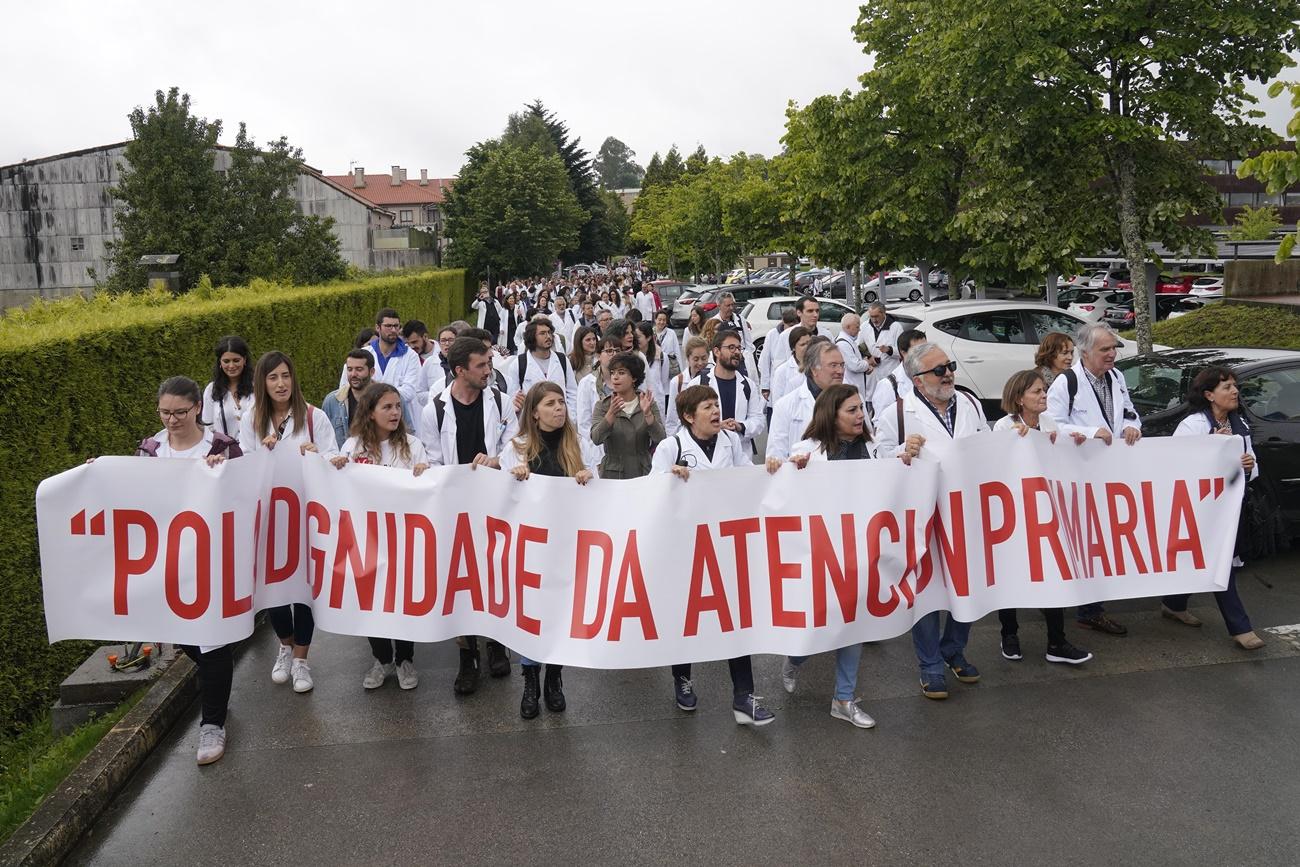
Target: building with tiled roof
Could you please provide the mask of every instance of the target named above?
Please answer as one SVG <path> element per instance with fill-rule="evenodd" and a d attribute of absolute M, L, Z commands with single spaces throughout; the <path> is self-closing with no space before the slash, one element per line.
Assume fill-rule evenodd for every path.
<path fill-rule="evenodd" d="M 363 167 L 355 167 L 351 174 L 327 176 L 330 181 L 377 206 L 393 212 L 397 227 L 411 227 L 440 234 L 443 216 L 441 208 L 445 200 L 445 194 L 455 179 L 428 177 L 427 169 L 421 169 L 419 179 L 408 179 L 406 170 L 399 166 L 392 166 L 389 174 L 367 175 Z"/>

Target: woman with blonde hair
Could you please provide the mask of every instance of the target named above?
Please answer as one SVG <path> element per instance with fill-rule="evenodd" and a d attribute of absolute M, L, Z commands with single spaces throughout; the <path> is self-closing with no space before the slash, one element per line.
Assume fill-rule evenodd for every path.
<path fill-rule="evenodd" d="M 411 470 L 416 477 L 429 467 L 422 440 L 407 431 L 403 417 L 401 393 L 391 384 L 373 382 L 361 393 L 351 426 L 350 435 L 341 448 L 341 453 L 329 459 L 340 470 L 350 462 Z M 407 640 L 370 637 L 369 641 L 375 661 L 363 679 L 363 687 L 368 690 L 381 687 L 389 675 L 396 674 L 400 689 L 409 690 L 418 686 L 418 676 L 413 666 L 414 642 Z"/>
<path fill-rule="evenodd" d="M 522 482 L 535 474 L 556 477 L 571 477 L 580 485 L 584 485 L 593 478 L 575 428 L 568 416 L 563 388 L 550 381 L 536 383 L 527 393 L 519 413 L 520 432 L 502 452 L 500 458 L 501 468 Z M 539 713 L 539 693 L 543 696 L 547 709 L 552 712 L 563 712 L 566 708 L 562 679 L 562 665 L 546 665 L 544 687 L 539 684 L 540 663 L 521 656 L 524 688 L 520 706 L 521 718 L 534 719 Z"/>

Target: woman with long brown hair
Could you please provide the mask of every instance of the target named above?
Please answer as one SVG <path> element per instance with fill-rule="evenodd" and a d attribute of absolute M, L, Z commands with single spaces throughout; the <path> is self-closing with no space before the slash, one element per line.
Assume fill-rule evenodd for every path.
<path fill-rule="evenodd" d="M 261 449 L 273 450 L 280 445 L 303 454 L 316 451 L 327 458 L 338 453 L 338 448 L 332 424 L 324 412 L 306 402 L 291 359 L 281 351 L 270 351 L 259 358 L 254 375 L 254 406 L 252 412 L 243 414 L 240 430 L 240 447 L 246 455 Z M 268 616 L 281 643 L 271 676 L 273 683 L 284 683 L 292 680 L 294 692 L 305 693 L 315 686 L 306 659 L 315 627 L 310 605 L 295 603 L 270 609 Z"/>
<path fill-rule="evenodd" d="M 598 350 L 599 336 L 594 328 L 586 326 L 579 326 L 574 332 L 572 342 L 572 348 L 569 354 L 569 362 L 576 382 L 580 382 L 585 377 L 593 373 L 599 356 Z"/>
<path fill-rule="evenodd" d="M 341 448 L 341 453 L 329 459 L 339 470 L 351 462 L 410 470 L 418 477 L 429 466 L 422 440 L 406 431 L 400 392 L 391 384 L 372 382 L 361 394 L 351 426 L 350 435 Z M 381 687 L 389 675 L 396 674 L 399 686 L 405 690 L 418 686 L 418 675 L 413 666 L 414 642 L 408 640 L 370 637 L 369 641 L 375 661 L 363 679 L 363 687 L 369 690 Z"/>
<path fill-rule="evenodd" d="M 863 400 L 855 385 L 837 384 L 825 388 L 815 401 L 812 415 L 804 433 L 804 438 L 792 447 L 789 461 L 802 470 L 811 461 L 872 459 L 872 433 L 866 418 Z M 860 708 L 855 695 L 862 644 L 855 642 L 836 651 L 835 684 L 830 714 L 833 718 L 844 720 L 859 728 L 874 728 L 875 720 Z M 799 669 L 808 657 L 790 656 L 783 663 L 781 675 L 784 689 L 791 694 L 796 689 Z M 777 472 L 783 463 L 777 458 L 767 460 L 768 472 Z"/>
<path fill-rule="evenodd" d="M 592 471 L 583 455 L 577 432 L 567 413 L 564 390 L 552 381 L 543 381 L 534 385 L 527 393 L 519 413 L 520 432 L 500 454 L 501 469 L 523 482 L 534 474 L 557 477 L 570 477 L 583 486 L 594 477 Z M 566 709 L 562 680 L 562 665 L 546 665 L 544 687 L 539 684 L 540 663 L 521 656 L 524 687 L 520 708 L 521 718 L 533 720 L 539 713 L 539 693 L 543 695 L 547 710 L 560 713 Z"/>

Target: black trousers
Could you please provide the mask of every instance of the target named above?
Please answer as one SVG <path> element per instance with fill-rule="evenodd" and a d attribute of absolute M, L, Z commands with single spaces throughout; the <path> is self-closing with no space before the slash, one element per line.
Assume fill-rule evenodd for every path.
<path fill-rule="evenodd" d="M 310 646 L 314 631 L 314 617 L 310 606 L 299 603 L 269 609 L 269 618 L 275 632 L 281 640 L 290 639 L 298 646 Z"/>
<path fill-rule="evenodd" d="M 1065 643 L 1064 616 L 1064 609 L 1040 609 L 1046 621 L 1049 647 L 1058 646 Z M 1015 636 L 1018 631 L 1017 609 L 1002 609 L 998 612 L 1002 636 Z"/>
<path fill-rule="evenodd" d="M 233 655 L 231 646 L 227 645 L 204 653 L 197 646 L 181 645 L 181 650 L 197 665 L 201 707 L 200 726 L 210 724 L 224 727 L 226 719 L 233 678 Z"/>
<path fill-rule="evenodd" d="M 753 693 L 753 680 L 751 656 L 744 656 L 727 660 L 733 686 L 733 692 L 737 697 Z M 691 664 L 678 664 L 671 667 L 673 678 L 682 677 L 690 678 L 692 669 Z"/>
<path fill-rule="evenodd" d="M 368 639 L 374 658 L 383 665 L 394 664 L 399 665 L 404 662 L 413 660 L 414 642 L 403 640 L 372 637 Z"/>

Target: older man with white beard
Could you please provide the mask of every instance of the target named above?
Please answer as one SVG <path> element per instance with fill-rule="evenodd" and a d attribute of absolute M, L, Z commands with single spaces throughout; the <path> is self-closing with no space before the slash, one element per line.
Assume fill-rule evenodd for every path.
<path fill-rule="evenodd" d="M 939 460 L 949 450 L 954 440 L 989 429 L 978 400 L 965 393 L 958 394 L 955 385 L 956 364 L 939 345 L 924 343 L 911 347 L 903 367 L 913 384 L 913 390 L 893 405 L 876 408 L 877 458 L 899 457 L 909 464 L 914 460 Z M 976 683 L 980 678 L 979 671 L 963 657 L 972 624 L 959 622 L 949 613 L 941 634 L 941 613 L 936 611 L 922 617 L 912 628 L 913 641 L 920 668 L 921 692 L 929 699 L 945 699 L 948 694 L 944 669 L 949 668 L 960 683 Z"/>

